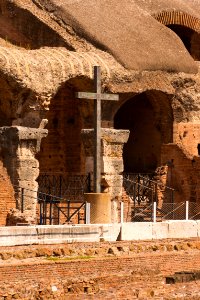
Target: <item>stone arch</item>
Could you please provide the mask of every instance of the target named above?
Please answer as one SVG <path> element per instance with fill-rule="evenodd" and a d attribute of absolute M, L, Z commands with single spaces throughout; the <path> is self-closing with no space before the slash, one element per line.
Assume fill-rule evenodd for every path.
<path fill-rule="evenodd" d="M 7 216 L 11 209 L 16 209 L 17 203 L 15 198 L 14 189 L 12 183 L 12 179 L 9 170 L 9 164 L 11 165 L 10 160 L 8 163 L 8 149 L 5 149 L 4 144 L 6 137 L 2 135 L 3 128 L 9 128 L 12 124 L 14 116 L 13 109 L 13 93 L 9 84 L 8 80 L 0 76 L 0 226 L 5 226 L 7 223 Z M 10 149 L 11 147 L 15 148 L 14 144 L 8 142 Z M 10 158 L 11 161 L 11 156 L 9 152 Z"/>
<path fill-rule="evenodd" d="M 45 117 L 48 121 L 48 122 L 45 128 L 48 129 L 48 136 L 42 140 L 40 152 L 37 156 L 40 163 L 40 173 L 55 174 L 71 174 L 84 174 L 85 169 L 84 158 L 84 154 L 81 137 L 81 128 L 92 128 L 93 124 L 93 106 L 91 100 L 80 100 L 76 98 L 76 92 L 84 90 L 92 91 L 92 82 L 89 78 L 77 77 L 66 82 L 58 91 L 51 101 L 49 107 L 49 111 L 47 111 Z"/>
<path fill-rule="evenodd" d="M 180 25 L 193 29 L 195 32 L 200 33 L 200 20 L 197 18 L 181 11 L 164 11 L 153 15 L 154 18 L 161 23 L 165 25 L 175 24 Z"/>
<path fill-rule="evenodd" d="M 165 11 L 154 15 L 153 16 L 156 20 L 163 24 L 172 30 L 180 37 L 188 51 L 195 60 L 200 60 L 200 52 L 199 48 L 200 42 L 200 20 L 197 18 L 181 11 Z"/>
<path fill-rule="evenodd" d="M 158 91 L 147 91 L 129 98 L 118 110 L 114 118 L 114 125 L 116 129 L 126 129 L 130 130 L 130 136 L 128 142 L 124 147 L 124 164 L 125 172 L 136 172 L 143 173 L 154 172 L 157 167 L 161 165 L 161 150 L 162 144 L 171 143 L 173 138 L 173 118 L 171 106 L 171 96 L 170 96 Z"/>
<path fill-rule="evenodd" d="M 45 46 L 51 47 L 55 46 L 59 47 L 65 47 L 71 50 L 74 50 L 65 39 L 54 30 L 51 26 L 47 26 L 42 20 L 42 18 L 34 16 L 29 10 L 22 7 L 18 6 L 14 3 L 1 0 L 0 6 L 1 20 L 3 20 L 5 25 L 0 27 L 0 37 L 4 39 L 8 44 L 8 42 L 23 48 L 30 49 L 38 49 Z M 16 15 L 17 17 L 12 18 Z"/>

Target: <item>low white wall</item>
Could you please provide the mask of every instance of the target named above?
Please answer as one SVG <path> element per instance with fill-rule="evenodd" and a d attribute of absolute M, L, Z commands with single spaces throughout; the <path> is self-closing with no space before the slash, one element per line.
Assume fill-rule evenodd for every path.
<path fill-rule="evenodd" d="M 18 245 L 41 244 L 55 244 L 62 243 L 85 242 L 113 241 L 120 240 L 128 241 L 135 240 L 148 240 L 182 238 L 191 238 L 200 237 L 200 221 L 168 221 L 164 222 L 153 223 L 149 222 L 137 222 L 118 224 L 102 224 L 80 225 L 62 225 L 50 226 L 46 225 L 38 226 L 27 226 L 5 227 L 0 227 L 0 246 L 13 246 Z"/>
<path fill-rule="evenodd" d="M 111 241 L 116 241 L 119 235 L 120 231 L 120 224 L 101 224 L 99 225 L 93 224 L 91 225 L 62 225 L 50 226 L 46 225 L 36 226 L 27 226 L 5 227 L 0 227 L 0 246 L 10 246 L 32 244 L 54 244 L 61 243 L 84 242 L 99 242 L 100 240 Z"/>
<path fill-rule="evenodd" d="M 131 223 L 123 223 L 121 227 L 121 240 L 143 240 L 152 239 L 152 223 L 148 222 L 135 222 Z"/>
<path fill-rule="evenodd" d="M 191 238 L 200 237 L 200 221 L 194 221 L 169 221 L 154 223 L 147 222 L 127 223 L 122 224 L 121 233 L 121 240 L 149 240 L 160 239 L 173 238 Z"/>

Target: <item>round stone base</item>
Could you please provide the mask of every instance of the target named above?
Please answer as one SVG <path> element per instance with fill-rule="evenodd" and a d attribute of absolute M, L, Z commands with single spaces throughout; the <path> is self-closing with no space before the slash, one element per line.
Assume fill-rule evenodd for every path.
<path fill-rule="evenodd" d="M 106 193 L 86 193 L 85 196 L 85 201 L 89 203 L 90 203 L 90 220 L 91 224 L 106 224 L 111 223 L 111 199 L 110 194 Z"/>

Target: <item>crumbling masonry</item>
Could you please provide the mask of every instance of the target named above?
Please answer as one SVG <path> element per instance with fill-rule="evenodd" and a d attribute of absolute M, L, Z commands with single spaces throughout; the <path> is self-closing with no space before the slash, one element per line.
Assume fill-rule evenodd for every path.
<path fill-rule="evenodd" d="M 157 180 L 175 189 L 175 202 L 186 200 L 200 204 L 199 176 L 200 172 L 200 78 L 199 74 L 200 46 L 200 2 L 181 0 L 159 1 L 126 1 L 121 6 L 122 0 L 95 1 L 96 5 L 91 5 L 91 1 L 21 0 L 2 0 L 0 4 L 0 162 L 0 225 L 11 224 L 6 216 L 19 213 L 31 217 L 31 222 L 38 222 L 37 213 L 37 177 L 42 174 L 72 175 L 85 174 L 92 171 L 92 145 L 90 139 L 90 132 L 93 127 L 93 101 L 81 100 L 76 99 L 76 91 L 93 91 L 93 66 L 100 65 L 102 72 L 102 91 L 119 94 L 120 101 L 102 104 L 102 191 L 111 193 L 112 207 L 112 222 L 118 222 L 118 209 L 122 196 L 123 187 L 122 172 L 141 173 L 157 172 Z M 167 200 L 161 197 L 160 205 Z M 22 188 L 24 192 L 21 197 Z"/>

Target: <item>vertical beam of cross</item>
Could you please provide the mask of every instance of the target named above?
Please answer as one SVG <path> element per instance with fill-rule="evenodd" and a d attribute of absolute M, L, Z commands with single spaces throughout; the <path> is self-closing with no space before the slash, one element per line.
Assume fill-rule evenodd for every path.
<path fill-rule="evenodd" d="M 100 67 L 94 67 L 94 81 L 95 85 L 96 101 L 94 101 L 94 137 L 95 141 L 94 154 L 94 192 L 99 193 L 101 192 L 101 72 Z"/>
<path fill-rule="evenodd" d="M 118 95 L 110 94 L 102 94 L 101 89 L 101 70 L 99 66 L 95 66 L 94 69 L 94 77 L 95 89 L 95 93 L 79 92 L 77 93 L 77 97 L 81 99 L 94 99 L 94 188 L 93 188 L 95 193 L 100 193 L 101 191 L 101 100 L 112 100 L 116 101 L 120 99 Z"/>

